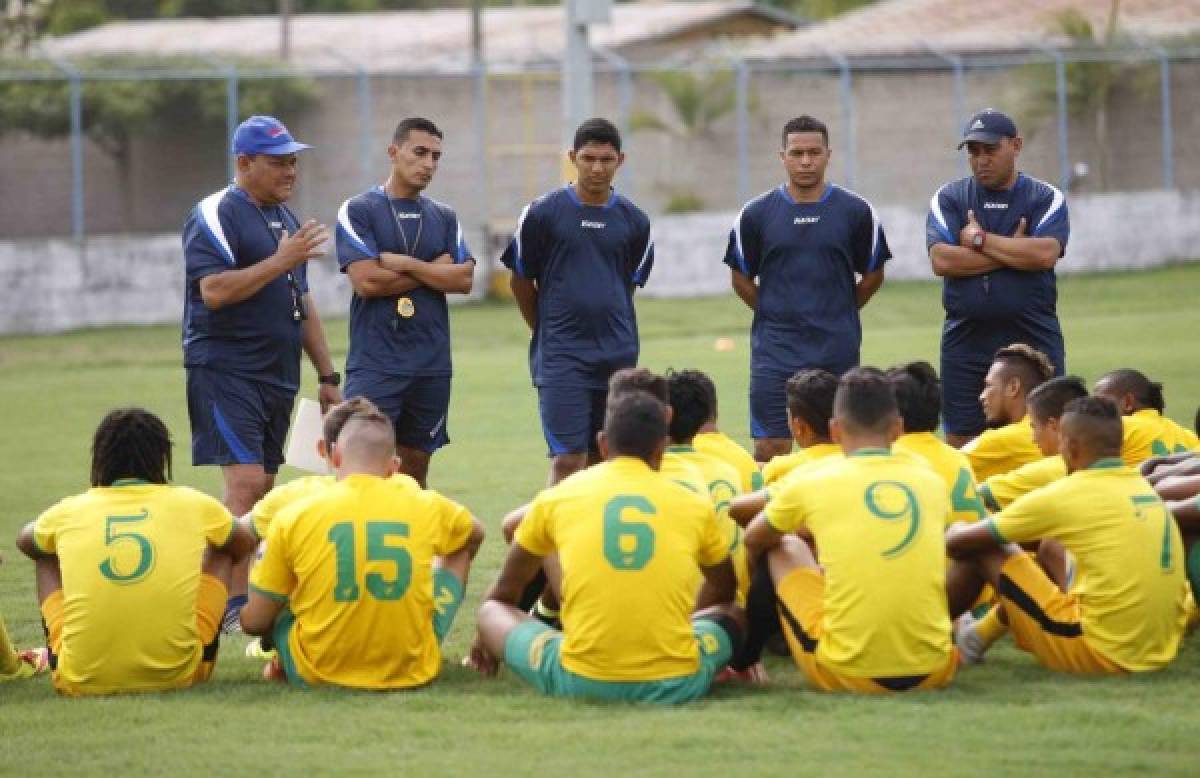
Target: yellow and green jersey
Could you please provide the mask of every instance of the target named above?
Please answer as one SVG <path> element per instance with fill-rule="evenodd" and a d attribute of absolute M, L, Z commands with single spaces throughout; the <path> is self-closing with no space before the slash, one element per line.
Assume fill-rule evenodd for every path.
<path fill-rule="evenodd" d="M 722 432 L 703 432 L 696 435 L 693 440 L 693 446 L 699 451 L 713 455 L 733 466 L 738 472 L 741 479 L 741 488 L 744 493 L 759 490 L 763 485 L 762 474 L 757 463 L 749 452 Z"/>
<path fill-rule="evenodd" d="M 1135 467 L 1145 460 L 1155 456 L 1162 456 L 1200 449 L 1200 441 L 1194 433 L 1171 419 L 1163 416 L 1156 409 L 1143 409 L 1123 418 L 1124 434 L 1122 457 L 1127 464 Z"/>
<path fill-rule="evenodd" d="M 1019 421 L 996 429 L 989 429 L 964 446 L 961 450 L 967 456 L 977 482 L 982 482 L 994 475 L 1011 471 L 1025 464 L 1041 459 L 1043 455 L 1033 439 L 1030 419 L 1027 415 Z"/>
<path fill-rule="evenodd" d="M 986 517 L 987 511 L 981 497 L 968 459 L 962 452 L 947 444 L 931 432 L 904 433 L 893 443 L 893 450 L 898 453 L 908 453 L 927 463 L 946 485 L 951 503 L 951 522 L 976 521 Z"/>
<path fill-rule="evenodd" d="M 1099 651 L 1126 670 L 1137 671 L 1161 668 L 1175 657 L 1185 625 L 1187 587 L 1183 544 L 1176 523 L 1149 483 L 1119 458 L 1105 459 L 1020 498 L 987 521 L 1000 542 L 1027 542 L 1051 537 L 1061 543 L 1076 559 L 1076 577 L 1070 592 L 1079 600 L 1084 637 Z"/>
<path fill-rule="evenodd" d="M 296 620 L 289 634 L 289 651 L 298 674 L 308 683 L 371 689 L 407 688 L 424 684 L 438 676 L 441 656 L 433 625 L 433 558 L 454 553 L 465 545 L 474 527 L 469 512 L 460 505 L 432 491 L 420 489 L 412 479 L 385 479 L 368 475 L 352 475 L 286 507 L 270 525 L 264 553 L 252 572 L 251 587 L 262 595 L 286 601 Z"/>
<path fill-rule="evenodd" d="M 43 513 L 34 523 L 34 541 L 41 551 L 59 556 L 65 612 L 57 671 L 59 680 L 75 693 L 90 694 L 168 689 L 189 686 L 200 662 L 203 648 L 197 625 L 196 608 L 204 554 L 208 546 L 225 546 L 233 531 L 233 518 L 220 502 L 191 488 L 120 480 L 109 487 L 95 487 L 82 494 L 64 499 Z"/>
<path fill-rule="evenodd" d="M 884 449 L 864 449 L 842 459 L 804 468 L 785 480 L 784 487 L 765 508 L 766 519 L 777 532 L 788 533 L 807 527 L 819 549 L 825 578 L 822 634 L 817 650 L 818 661 L 837 672 L 854 677 L 884 677 L 924 675 L 944 667 L 952 652 L 951 631 L 945 587 L 946 564 L 944 530 L 951 512 L 945 484 L 929 467 L 907 454 L 894 454 Z"/>
<path fill-rule="evenodd" d="M 744 604 L 749 585 L 748 570 L 741 545 L 742 530 L 730 515 L 730 507 L 733 499 L 741 494 L 739 474 L 735 468 L 715 456 L 699 451 L 692 446 L 680 445 L 668 447 L 667 452 L 694 466 L 700 473 L 707 486 L 707 491 L 713 503 L 720 529 L 735 560 L 735 570 L 738 575 L 738 601 Z"/>
<path fill-rule="evenodd" d="M 786 454 L 773 457 L 762 469 L 763 482 L 765 486 L 770 486 L 798 467 L 831 456 L 842 456 L 842 448 L 837 444 L 829 442 L 817 444 Z"/>
<path fill-rule="evenodd" d="M 727 542 L 719 531 L 711 501 L 678 484 L 634 457 L 619 457 L 577 473 L 537 495 L 513 541 L 537 557 L 557 553 L 562 567 L 562 665 L 569 671 L 597 681 L 651 681 L 690 675 L 699 668 L 699 654 L 690 619 L 696 603 L 695 570 L 720 563 L 728 557 Z"/>
<path fill-rule="evenodd" d="M 326 487 L 336 483 L 336 478 L 331 475 L 311 475 L 297 478 L 273 488 L 256 503 L 251 511 L 251 528 L 260 540 L 266 538 L 270 524 L 278 513 L 292 503 L 316 493 Z M 390 479 L 410 487 L 419 488 L 417 482 L 406 474 L 396 473 Z"/>

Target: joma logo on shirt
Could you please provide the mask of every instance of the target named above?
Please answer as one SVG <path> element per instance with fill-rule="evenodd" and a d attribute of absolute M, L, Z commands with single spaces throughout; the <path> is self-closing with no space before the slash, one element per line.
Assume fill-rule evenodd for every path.
<path fill-rule="evenodd" d="M 820 218 L 819 216 L 806 216 L 804 217 L 795 217 L 793 224 L 796 225 L 809 224 L 813 224 L 818 222 Z"/>
<path fill-rule="evenodd" d="M 586 220 L 581 220 L 581 227 L 587 228 L 598 229 L 602 229 L 607 225 L 603 222 L 599 222 Z"/>
<path fill-rule="evenodd" d="M 1006 209 L 1009 207 L 1008 203 L 1001 203 L 985 202 L 983 207 L 986 209 Z"/>
<path fill-rule="evenodd" d="M 406 213 L 397 213 L 395 218 L 402 219 L 419 219 L 423 216 L 419 213 Z"/>

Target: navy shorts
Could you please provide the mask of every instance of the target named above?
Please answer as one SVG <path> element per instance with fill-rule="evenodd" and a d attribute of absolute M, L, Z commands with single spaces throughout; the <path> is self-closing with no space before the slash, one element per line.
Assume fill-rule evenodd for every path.
<path fill-rule="evenodd" d="M 189 367 L 187 371 L 187 398 L 192 437 L 192 460 L 194 465 L 261 464 L 267 474 L 275 474 L 284 460 L 283 452 L 296 392 L 226 372 L 203 367 Z"/>
<path fill-rule="evenodd" d="M 770 438 L 791 439 L 792 435 L 787 421 L 786 400 L 786 383 L 789 376 L 780 374 L 776 375 L 752 374 L 750 379 L 749 396 L 751 436 L 755 439 Z"/>
<path fill-rule="evenodd" d="M 1001 336 L 978 341 L 964 340 L 951 344 L 943 337 L 940 362 L 943 426 L 946 434 L 976 436 L 986 429 L 986 420 L 979 398 L 984 386 L 985 378 L 997 350 L 1012 343 L 1025 342 L 1044 352 L 1055 366 L 1057 376 L 1064 375 L 1065 355 L 1061 349 L 1047 349 L 1019 336 Z"/>
<path fill-rule="evenodd" d="M 544 436 L 551 456 L 572 453 L 598 452 L 597 434 L 603 427 L 608 389 L 555 386 L 539 386 L 538 390 L 539 410 Z"/>
<path fill-rule="evenodd" d="M 348 374 L 344 394 L 346 398 L 362 396 L 374 402 L 393 423 L 397 446 L 430 453 L 450 442 L 447 423 L 451 389 L 451 375 L 421 376 L 391 375 L 365 370 L 357 370 Z"/>

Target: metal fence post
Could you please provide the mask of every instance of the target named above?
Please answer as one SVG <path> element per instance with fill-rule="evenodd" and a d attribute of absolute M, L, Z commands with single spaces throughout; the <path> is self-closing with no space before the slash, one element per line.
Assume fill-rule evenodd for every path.
<path fill-rule="evenodd" d="M 1071 182 L 1071 166 L 1069 152 L 1068 97 L 1066 79 L 1066 65 L 1064 55 L 1057 49 L 1042 43 L 1035 43 L 1037 47 L 1053 59 L 1055 68 L 1056 104 L 1060 189 L 1066 192 Z"/>
<path fill-rule="evenodd" d="M 604 47 L 597 46 L 592 49 L 617 70 L 617 89 L 618 109 L 617 124 L 621 136 L 628 139 L 633 97 L 632 67 L 626 59 Z M 618 184 L 629 198 L 636 199 L 634 192 L 634 165 L 622 165 L 618 172 Z"/>
<path fill-rule="evenodd" d="M 85 238 L 84 159 L 82 117 L 82 77 L 80 71 L 69 63 L 55 57 L 48 57 L 48 61 L 57 69 L 65 75 L 69 83 L 69 100 L 72 171 L 72 190 L 71 201 L 72 223 L 72 236 L 76 242 L 82 244 Z"/>
<path fill-rule="evenodd" d="M 742 204 L 750 198 L 749 103 L 750 66 L 743 58 L 736 62 L 736 86 L 735 105 L 736 109 L 737 181 L 737 201 Z"/>
<path fill-rule="evenodd" d="M 857 159 L 856 148 L 855 108 L 853 91 L 852 70 L 849 60 L 841 53 L 825 52 L 827 56 L 835 63 L 840 73 L 840 90 L 842 114 L 842 119 L 846 129 L 847 164 L 846 175 L 846 182 L 849 189 L 855 186 Z"/>
<path fill-rule="evenodd" d="M 953 107 L 954 117 L 954 138 L 961 132 L 966 120 L 965 97 L 965 67 L 963 58 L 955 54 L 944 52 L 927 42 L 923 42 L 924 47 L 940 59 L 950 64 L 953 73 L 954 95 Z M 964 173 L 969 173 L 969 167 L 965 155 L 960 155 L 960 165 Z"/>
<path fill-rule="evenodd" d="M 239 123 L 239 77 L 236 65 L 231 65 L 228 69 L 226 80 L 226 119 L 227 133 L 226 137 L 227 143 L 231 143 Z M 226 151 L 228 180 L 233 181 L 236 175 L 236 160 L 230 149 Z"/>
<path fill-rule="evenodd" d="M 1174 178 L 1173 130 L 1172 117 L 1172 95 L 1170 79 L 1170 60 L 1167 51 L 1160 45 L 1154 44 L 1158 55 L 1160 75 L 1162 130 L 1162 148 L 1163 184 L 1165 189 L 1174 189 Z"/>

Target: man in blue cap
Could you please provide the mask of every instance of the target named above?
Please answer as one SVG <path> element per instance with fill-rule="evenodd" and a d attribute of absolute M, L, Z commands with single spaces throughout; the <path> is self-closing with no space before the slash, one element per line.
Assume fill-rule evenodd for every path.
<path fill-rule="evenodd" d="M 321 322 L 309 295 L 305 263 L 324 254 L 329 230 L 311 219 L 302 224 L 285 204 L 292 195 L 297 173 L 297 153 L 311 147 L 295 141 L 284 125 L 274 117 L 252 116 L 237 128 L 231 145 L 237 161 L 235 182 L 201 200 L 190 213 L 182 233 L 186 272 L 183 320 L 183 346 L 194 465 L 221 465 L 224 483 L 224 503 L 234 516 L 244 516 L 272 486 L 283 457 L 283 447 L 300 378 L 300 350 L 306 351 L 317 373 L 322 408 L 340 401 L 340 376 L 334 369 Z M 236 569 L 224 622 L 231 629 L 246 598 L 246 568 Z"/>
<path fill-rule="evenodd" d="M 1054 267 L 1065 251 L 1069 235 L 1069 218 L 1063 193 L 1048 183 L 1018 172 L 1015 164 L 1024 142 L 1011 118 L 990 107 L 972 116 L 965 126 L 959 149 L 965 146 L 973 175 L 945 184 L 932 196 L 927 223 L 927 245 L 934 273 L 944 279 L 943 303 L 946 315 L 941 344 L 944 424 L 947 442 L 959 447 L 978 435 L 988 426 L 979 399 L 993 353 L 1012 343 L 1026 343 L 1047 355 L 1059 376 L 1065 370 L 1065 349 L 1056 311 L 1057 294 Z"/>

